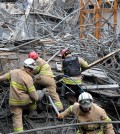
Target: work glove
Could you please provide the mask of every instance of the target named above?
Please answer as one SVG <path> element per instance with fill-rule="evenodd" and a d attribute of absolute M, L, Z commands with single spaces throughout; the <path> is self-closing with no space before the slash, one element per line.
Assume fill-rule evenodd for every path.
<path fill-rule="evenodd" d="M 45 88 L 41 90 L 37 90 L 38 97 L 38 101 L 39 99 L 41 101 L 43 98 L 47 90 L 47 88 Z"/>
<path fill-rule="evenodd" d="M 58 114 L 57 117 L 61 119 L 62 118 L 63 118 L 65 117 L 61 114 Z"/>
<path fill-rule="evenodd" d="M 46 96 L 50 96 L 49 91 L 48 93 L 48 89 L 45 93 Z"/>

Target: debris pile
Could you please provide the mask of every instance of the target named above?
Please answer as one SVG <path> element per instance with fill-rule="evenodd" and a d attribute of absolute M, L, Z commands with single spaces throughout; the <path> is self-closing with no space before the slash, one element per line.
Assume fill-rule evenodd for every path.
<path fill-rule="evenodd" d="M 1 2 L 0 7 L 0 69 L 0 73 L 2 74 L 12 69 L 19 68 L 22 66 L 22 62 L 26 59 L 29 52 L 34 50 L 40 54 L 40 56 L 50 63 L 51 66 L 56 76 L 62 73 L 57 69 L 56 63 L 61 63 L 60 49 L 65 48 L 70 48 L 75 55 L 83 57 L 89 64 L 101 58 L 106 56 L 106 55 L 115 51 L 120 48 L 120 34 L 115 32 L 111 32 L 109 29 L 101 28 L 103 36 L 99 39 L 96 38 L 93 33 L 93 29 L 95 29 L 95 25 L 91 23 L 91 28 L 86 27 L 83 32 L 85 38 L 80 38 L 80 26 L 79 22 L 80 8 L 78 0 L 27 0 L 19 0 L 14 3 L 5 2 Z M 119 52 L 105 60 L 97 65 L 95 67 L 91 72 L 91 76 L 94 80 L 94 84 L 88 85 L 87 84 L 82 87 L 86 89 L 87 85 L 88 86 L 87 90 L 90 91 L 89 88 L 92 88 L 92 93 L 102 95 L 109 97 L 108 101 L 112 98 L 115 104 L 112 104 L 116 110 L 117 116 L 112 119 L 120 117 L 117 110 L 115 105 L 120 106 L 120 87 L 120 52 Z M 47 113 L 41 112 L 41 117 L 37 117 L 33 118 L 32 122 L 26 117 L 24 117 L 24 122 L 27 129 L 37 128 L 32 125 L 34 124 L 42 126 L 46 124 L 49 126 L 65 123 L 75 123 L 77 119 L 72 119 L 74 118 L 64 120 L 63 122 L 56 119 L 53 110 L 48 108 L 49 104 L 46 107 Z M 7 102 L 8 102 L 8 94 L 7 90 L 9 83 L 2 83 L 0 90 L 1 113 L 0 111 L 1 118 L 4 123 L 0 125 L 1 129 L 0 130 L 3 133 L 9 133 L 13 131 L 11 129 L 7 130 L 3 129 L 4 125 L 7 129 L 11 127 L 10 126 L 11 119 L 9 113 Z M 59 133 L 75 133 L 76 129 L 71 127 L 66 129 L 58 129 Z M 87 71 L 82 74 L 85 75 L 85 81 L 90 72 L 91 71 Z M 63 102 L 67 105 L 66 99 L 63 97 Z M 56 133 L 57 131 L 51 130 L 51 133 Z M 110 89 L 108 94 L 105 89 Z M 47 102 L 43 100 L 43 105 Z M 99 91 L 104 88 L 105 91 Z M 40 121 L 44 119 L 44 123 Z M 96 75 L 99 71 L 99 76 Z M 2 113 L 8 113 L 6 115 Z M 45 113 L 47 116 L 43 116 Z M 50 109 L 52 112 L 49 113 Z M 94 90 L 97 88 L 97 91 Z M 27 126 L 28 121 L 29 125 Z M 115 27 L 119 28 L 118 26 Z"/>

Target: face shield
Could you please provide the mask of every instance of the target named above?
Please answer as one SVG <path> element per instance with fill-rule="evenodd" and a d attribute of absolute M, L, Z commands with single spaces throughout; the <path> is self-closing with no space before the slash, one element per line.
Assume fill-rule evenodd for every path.
<path fill-rule="evenodd" d="M 80 106 L 82 106 L 84 108 L 90 108 L 91 107 L 93 103 L 92 100 L 88 99 L 84 99 L 86 100 L 81 100 L 80 102 Z"/>

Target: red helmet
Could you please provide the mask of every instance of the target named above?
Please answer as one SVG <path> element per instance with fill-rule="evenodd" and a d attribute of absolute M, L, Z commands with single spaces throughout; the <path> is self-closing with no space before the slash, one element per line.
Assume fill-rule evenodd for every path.
<path fill-rule="evenodd" d="M 62 57 L 63 57 L 66 52 L 70 50 L 67 48 L 64 49 L 60 51 L 62 52 L 60 52 Z"/>
<path fill-rule="evenodd" d="M 39 57 L 37 53 L 33 51 L 34 52 L 30 52 L 28 55 L 28 58 L 31 58 L 35 60 L 36 59 Z"/>

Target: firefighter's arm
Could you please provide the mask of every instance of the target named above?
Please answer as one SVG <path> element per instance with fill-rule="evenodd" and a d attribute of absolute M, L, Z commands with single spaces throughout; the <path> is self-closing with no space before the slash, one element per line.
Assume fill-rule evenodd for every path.
<path fill-rule="evenodd" d="M 39 74 L 40 70 L 40 68 L 41 67 L 37 66 L 36 67 L 33 71 L 34 76 L 35 75 Z"/>
<path fill-rule="evenodd" d="M 77 58 L 79 59 L 79 63 L 80 63 L 82 68 L 87 68 L 88 66 L 87 60 L 86 62 L 85 60 L 81 58 Z"/>
<path fill-rule="evenodd" d="M 10 80 L 10 73 L 7 73 L 1 76 L 0 77 L 0 81 Z"/>
<path fill-rule="evenodd" d="M 70 106 L 63 112 L 59 114 L 58 113 L 58 118 L 63 118 L 71 114 L 72 112 L 73 114 L 73 105 Z"/>
<path fill-rule="evenodd" d="M 104 128 L 104 134 L 115 134 L 113 127 L 113 125 L 108 123 L 109 124 L 105 124 L 103 128 Z M 108 121 L 108 122 L 112 120 L 107 116 L 107 115 L 105 111 L 104 111 L 101 117 L 101 120 L 104 121 Z"/>
<path fill-rule="evenodd" d="M 31 77 L 31 81 L 27 82 L 26 84 L 28 91 L 28 93 L 30 97 L 33 101 L 38 101 L 38 95 L 36 91 L 34 84 L 33 86 L 33 81 Z"/>

